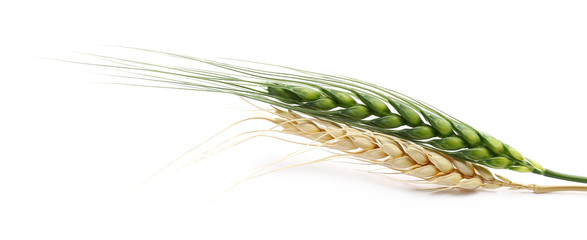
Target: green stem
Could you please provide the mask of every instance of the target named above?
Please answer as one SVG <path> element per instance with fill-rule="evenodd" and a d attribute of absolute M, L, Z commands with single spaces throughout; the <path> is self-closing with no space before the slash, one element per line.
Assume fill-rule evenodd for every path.
<path fill-rule="evenodd" d="M 535 171 L 534 173 L 540 174 L 548 177 L 555 178 L 563 180 L 572 181 L 574 182 L 587 183 L 587 177 L 567 174 L 557 172 L 547 169 L 545 169 L 542 173 Z"/>

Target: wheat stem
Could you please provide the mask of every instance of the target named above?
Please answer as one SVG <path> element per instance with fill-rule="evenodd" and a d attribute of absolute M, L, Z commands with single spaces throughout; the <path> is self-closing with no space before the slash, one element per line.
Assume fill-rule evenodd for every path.
<path fill-rule="evenodd" d="M 533 172 L 535 173 L 544 175 L 544 176 L 558 179 L 570 181 L 583 183 L 587 183 L 587 177 L 581 176 L 572 175 L 558 172 L 550 170 L 551 169 L 545 169 L 543 173 L 537 172 Z"/>

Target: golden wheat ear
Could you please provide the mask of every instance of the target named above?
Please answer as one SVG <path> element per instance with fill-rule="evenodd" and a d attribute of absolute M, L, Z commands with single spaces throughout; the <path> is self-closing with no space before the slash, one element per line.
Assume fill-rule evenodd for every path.
<path fill-rule="evenodd" d="M 280 127 L 286 133 L 307 138 L 317 142 L 322 142 L 321 146 L 343 152 L 345 154 L 335 155 L 331 157 L 343 157 L 371 164 L 382 166 L 386 169 L 390 169 L 398 173 L 407 175 L 424 180 L 420 182 L 442 186 L 434 190 L 442 191 L 454 189 L 472 190 L 481 188 L 486 189 L 508 188 L 516 190 L 530 190 L 536 193 L 541 193 L 561 191 L 587 191 L 587 186 L 540 186 L 533 184 L 522 184 L 516 183 L 502 176 L 493 174 L 489 169 L 480 165 L 457 159 L 430 149 L 425 148 L 406 140 L 352 127 L 345 127 L 331 121 L 309 117 L 303 118 L 298 114 L 277 109 L 273 112 L 281 118 L 274 119 L 274 123 L 290 123 Z M 319 139 L 328 139 L 326 142 Z"/>

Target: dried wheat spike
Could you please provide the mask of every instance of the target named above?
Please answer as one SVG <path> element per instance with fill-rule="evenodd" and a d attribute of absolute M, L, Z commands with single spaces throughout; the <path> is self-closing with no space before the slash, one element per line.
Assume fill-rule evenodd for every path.
<path fill-rule="evenodd" d="M 321 143 L 321 146 L 340 151 L 347 155 L 365 162 L 382 166 L 396 171 L 400 173 L 422 179 L 429 183 L 443 186 L 443 189 L 462 189 L 471 190 L 480 188 L 491 189 L 506 187 L 513 189 L 526 189 L 538 193 L 558 191 L 587 191 L 587 187 L 581 186 L 538 186 L 534 184 L 521 184 L 515 183 L 502 176 L 494 174 L 486 167 L 469 162 L 457 159 L 436 151 L 422 147 L 417 144 L 395 137 L 364 130 L 357 129 L 350 126 L 329 121 L 301 115 L 292 111 L 286 111 L 276 108 L 271 112 L 279 117 L 270 120 L 282 127 L 282 131 L 290 134 L 304 137 Z"/>

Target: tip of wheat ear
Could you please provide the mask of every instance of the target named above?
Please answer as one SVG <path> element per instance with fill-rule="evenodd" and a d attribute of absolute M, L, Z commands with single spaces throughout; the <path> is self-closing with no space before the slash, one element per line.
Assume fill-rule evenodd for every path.
<path fill-rule="evenodd" d="M 364 162 L 385 167 L 403 174 L 422 179 L 431 184 L 444 186 L 444 189 L 457 189 L 472 190 L 481 188 L 492 189 L 507 187 L 513 189 L 523 189 L 532 191 L 536 193 L 542 193 L 562 191 L 587 191 L 587 186 L 540 186 L 533 184 L 523 184 L 515 183 L 505 177 L 493 174 L 489 169 L 483 166 L 454 158 L 403 139 L 385 135 L 322 119 L 315 118 L 290 111 L 274 108 L 271 112 L 278 117 L 271 119 L 275 123 L 280 125 L 283 132 L 307 138 L 320 143 L 322 147 L 328 148 L 340 151 L 345 155 Z"/>

